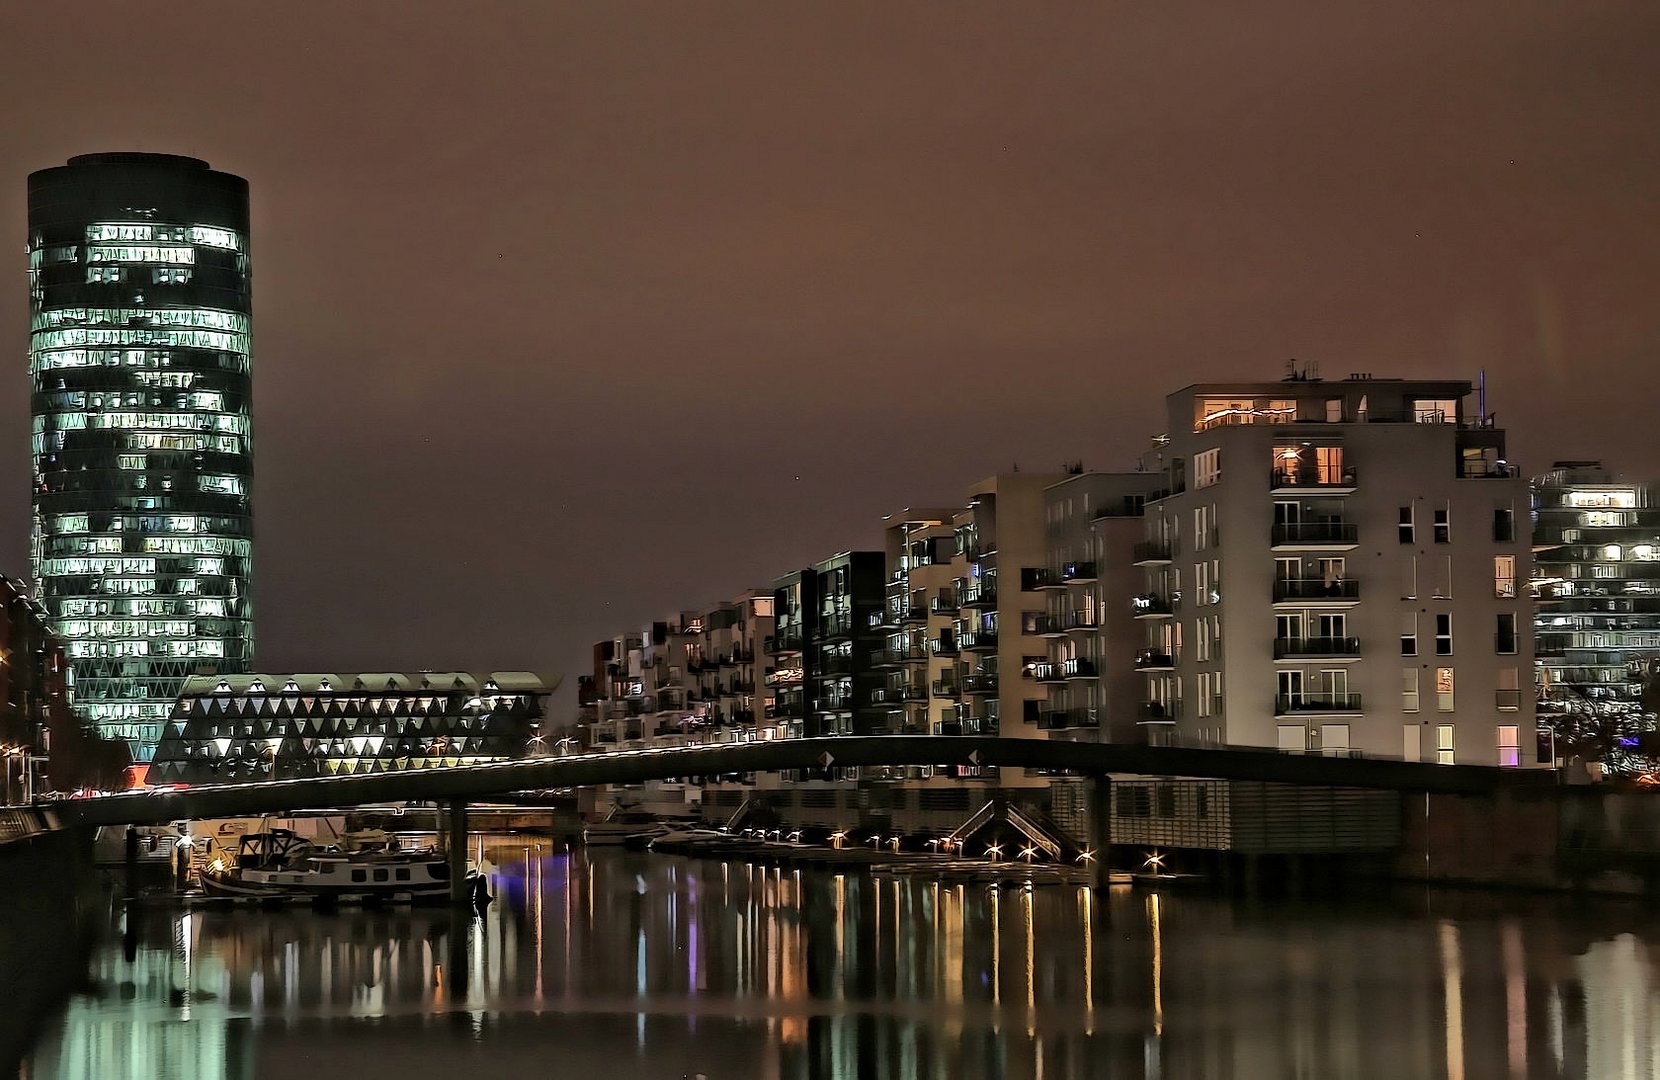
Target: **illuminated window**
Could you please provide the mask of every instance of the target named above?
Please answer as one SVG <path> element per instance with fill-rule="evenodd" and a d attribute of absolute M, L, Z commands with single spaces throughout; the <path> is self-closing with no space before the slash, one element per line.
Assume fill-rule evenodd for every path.
<path fill-rule="evenodd" d="M 1211 486 L 1220 481 L 1220 448 L 1198 452 L 1193 458 L 1194 487 L 1199 488 Z"/>
<path fill-rule="evenodd" d="M 1454 692 L 1454 669 L 1450 667 L 1435 668 L 1436 676 L 1437 710 L 1441 712 L 1454 712 L 1455 697 Z"/>
<path fill-rule="evenodd" d="M 1515 579 L 1516 561 L 1514 555 L 1500 555 L 1493 558 L 1494 594 L 1496 598 L 1514 598 L 1516 594 L 1516 583 Z"/>
<path fill-rule="evenodd" d="M 1455 764 L 1455 729 L 1453 725 L 1438 725 L 1436 730 L 1437 744 L 1437 764 Z"/>
<path fill-rule="evenodd" d="M 1514 725 L 1499 725 L 1497 729 L 1498 763 L 1501 767 L 1517 767 L 1520 763 L 1520 728 Z"/>

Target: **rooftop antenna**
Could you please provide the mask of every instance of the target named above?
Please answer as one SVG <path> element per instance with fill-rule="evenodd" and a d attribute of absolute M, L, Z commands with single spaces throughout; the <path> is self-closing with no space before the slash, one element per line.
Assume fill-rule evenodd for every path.
<path fill-rule="evenodd" d="M 1477 388 L 1477 396 L 1478 420 L 1484 424 L 1487 416 L 1485 377 L 1485 369 L 1480 369 L 1478 373 Z"/>

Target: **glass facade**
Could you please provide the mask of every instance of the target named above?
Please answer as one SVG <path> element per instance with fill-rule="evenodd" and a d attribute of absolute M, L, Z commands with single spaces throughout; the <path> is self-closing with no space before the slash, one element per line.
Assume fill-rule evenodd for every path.
<path fill-rule="evenodd" d="M 251 596 L 252 490 L 249 220 L 247 183 L 195 159 L 153 154 L 102 154 L 79 157 L 29 177 L 30 378 L 32 383 L 33 563 L 38 595 L 64 645 L 75 679 L 77 709 L 105 735 L 128 740 L 136 761 L 148 761 L 187 676 L 249 671 L 253 646 Z"/>

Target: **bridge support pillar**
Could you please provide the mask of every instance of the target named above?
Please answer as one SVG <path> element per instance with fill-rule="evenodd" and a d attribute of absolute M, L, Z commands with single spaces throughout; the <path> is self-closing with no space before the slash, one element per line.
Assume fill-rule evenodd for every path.
<path fill-rule="evenodd" d="M 124 865 L 125 877 L 125 898 L 130 899 L 139 896 L 139 834 L 135 826 L 127 826 L 125 834 Z"/>
<path fill-rule="evenodd" d="M 1089 862 L 1091 884 L 1099 889 L 1108 886 L 1110 871 L 1109 860 L 1111 844 L 1112 784 L 1111 777 L 1105 774 L 1089 777 L 1089 847 L 1092 856 Z"/>
<path fill-rule="evenodd" d="M 452 903 L 457 907 L 467 906 L 471 901 L 471 893 L 467 877 L 468 834 L 467 805 L 464 800 L 451 800 L 446 803 L 447 815 L 447 844 L 446 851 L 450 875 L 450 890 Z"/>

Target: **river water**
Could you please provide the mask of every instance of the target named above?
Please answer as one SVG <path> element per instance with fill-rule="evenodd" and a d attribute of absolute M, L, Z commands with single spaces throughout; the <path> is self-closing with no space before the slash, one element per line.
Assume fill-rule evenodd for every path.
<path fill-rule="evenodd" d="M 373 1077 L 784 1078 L 1329 1078 L 1642 1077 L 1660 1075 L 1660 924 L 1645 906 L 1408 890 L 1335 900 L 1240 901 L 1183 893 L 1050 887 L 999 890 L 855 873 L 801 872 L 645 854 L 562 852 L 516 841 L 495 847 L 497 901 L 482 919 L 454 921 L 448 911 L 360 912 L 150 911 L 121 922 L 93 959 L 93 984 L 43 1034 L 22 1075 L 41 1078 L 369 1078 Z"/>

